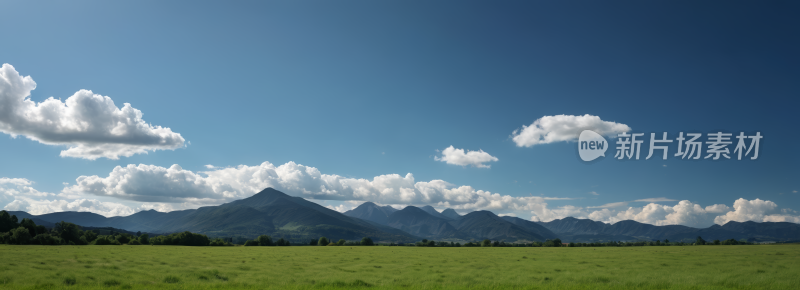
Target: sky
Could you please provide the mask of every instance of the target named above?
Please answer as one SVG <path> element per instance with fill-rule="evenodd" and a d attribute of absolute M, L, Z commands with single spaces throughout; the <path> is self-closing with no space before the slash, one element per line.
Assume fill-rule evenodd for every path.
<path fill-rule="evenodd" d="M 793 1 L 750 2 L 532 1 L 152 1 L 121 2 L 93 1 L 31 3 L 24 1 L 2 1 L 0 44 L 0 208 L 40 214 L 62 211 L 89 211 L 108 216 L 128 215 L 143 210 L 171 211 L 220 204 L 247 197 L 269 186 L 343 212 L 367 201 L 395 206 L 424 205 L 466 213 L 479 209 L 541 222 L 570 216 L 612 223 L 628 219 L 656 225 L 676 224 L 705 227 L 730 221 L 783 221 L 800 223 L 800 157 L 797 112 L 800 107 L 800 4 Z M 584 130 L 596 131 L 609 141 L 605 156 L 589 162 L 579 159 L 577 137 Z M 643 133 L 639 159 L 615 158 L 620 134 Z M 698 159 L 676 157 L 679 134 L 700 133 L 702 156 Z M 719 132 L 730 134 L 729 158 L 706 159 L 710 135 Z M 734 151 L 739 136 L 760 136 L 757 160 L 752 151 L 739 161 Z M 651 132 L 659 139 L 667 132 L 668 159 L 660 158 L 660 150 L 647 160 Z"/>

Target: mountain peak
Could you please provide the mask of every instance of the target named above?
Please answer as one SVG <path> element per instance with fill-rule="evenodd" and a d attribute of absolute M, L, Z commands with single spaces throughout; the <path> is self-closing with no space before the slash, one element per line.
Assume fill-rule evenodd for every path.
<path fill-rule="evenodd" d="M 441 212 L 441 214 L 447 217 L 455 220 L 461 218 L 461 215 L 459 214 L 454 210 L 450 208 L 448 208 Z"/>

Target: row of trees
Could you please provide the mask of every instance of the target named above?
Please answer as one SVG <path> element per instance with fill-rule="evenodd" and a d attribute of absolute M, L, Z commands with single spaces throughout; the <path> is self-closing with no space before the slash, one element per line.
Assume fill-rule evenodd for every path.
<path fill-rule="evenodd" d="M 318 239 L 312 239 L 309 243 L 309 245 L 314 246 L 371 246 L 375 245 L 372 239 L 368 237 L 364 237 L 360 242 L 354 241 L 348 241 L 341 239 L 336 242 L 334 242 L 325 237 L 322 237 Z"/>
<path fill-rule="evenodd" d="M 211 240 L 205 235 L 188 232 L 177 233 L 150 238 L 148 234 L 141 234 L 133 235 L 125 233 L 116 233 L 112 231 L 110 235 L 102 235 L 90 230 L 83 231 L 78 225 L 63 221 L 56 223 L 53 228 L 49 230 L 41 225 L 37 225 L 30 219 L 25 218 L 20 223 L 15 215 L 11 215 L 6 211 L 0 211 L 0 243 L 24 245 L 33 244 L 42 245 L 162 245 L 209 246 L 233 246 L 230 242 L 220 239 Z"/>
<path fill-rule="evenodd" d="M 262 236 L 258 236 L 255 240 L 249 240 L 245 241 L 244 246 L 291 246 L 291 243 L 283 238 L 281 238 L 277 241 L 273 242 L 272 238 L 270 236 L 266 235 L 260 235 Z"/>
<path fill-rule="evenodd" d="M 90 231 L 84 231 L 76 225 L 68 222 L 63 222 L 56 223 L 52 229 L 48 229 L 42 225 L 36 225 L 33 220 L 24 218 L 20 223 L 15 215 L 11 215 L 6 211 L 0 211 L 0 243 L 24 245 L 30 244 L 51 245 L 87 245 L 95 241 L 98 237 L 97 233 Z"/>

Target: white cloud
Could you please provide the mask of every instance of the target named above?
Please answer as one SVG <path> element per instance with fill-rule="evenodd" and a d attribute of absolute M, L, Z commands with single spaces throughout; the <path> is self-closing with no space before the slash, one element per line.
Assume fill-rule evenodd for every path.
<path fill-rule="evenodd" d="M 170 128 L 150 125 L 142 119 L 143 113 L 126 102 L 122 108 L 117 108 L 111 98 L 95 94 L 87 90 L 80 90 L 64 101 L 51 97 L 38 104 L 29 98 L 30 92 L 36 88 L 36 84 L 30 76 L 22 77 L 10 64 L 4 64 L 0 69 L 0 132 L 8 134 L 15 138 L 20 135 L 43 144 L 65 146 L 69 147 L 61 152 L 61 157 L 73 157 L 93 160 L 102 157 L 111 159 L 158 150 L 173 150 L 184 146 L 184 138 L 178 133 L 172 132 Z"/>
<path fill-rule="evenodd" d="M 71 211 L 81 211 L 97 213 L 106 216 L 129 215 L 135 212 L 132 209 L 122 204 L 111 202 L 102 202 L 95 199 L 84 199 L 70 200 L 64 199 L 66 196 L 45 192 L 39 191 L 30 186 L 34 183 L 24 178 L 0 178 L 0 206 L 7 210 L 18 210 L 25 211 L 31 214 L 38 215 L 52 212 Z"/>
<path fill-rule="evenodd" d="M 336 175 L 322 174 L 318 169 L 291 162 L 278 166 L 265 162 L 256 166 L 241 165 L 234 168 L 225 168 L 195 173 L 174 165 L 168 168 L 151 165 L 132 165 L 115 167 L 106 177 L 94 176 L 80 176 L 75 184 L 64 189 L 60 195 L 76 198 L 92 195 L 142 202 L 174 204 L 178 208 L 188 208 L 218 204 L 248 197 L 267 187 L 271 187 L 291 195 L 317 200 L 370 201 L 382 204 L 427 204 L 442 208 L 448 207 L 459 210 L 475 210 L 482 209 L 507 211 L 522 210 L 527 211 L 547 205 L 546 200 L 550 197 L 514 197 L 475 189 L 470 186 L 456 186 L 442 180 L 416 181 L 411 173 L 404 176 L 397 174 L 380 175 L 370 179 L 347 178 Z"/>
<path fill-rule="evenodd" d="M 597 196 L 600 194 L 596 193 L 598 192 L 592 191 L 587 193 Z"/>
<path fill-rule="evenodd" d="M 600 117 L 586 114 L 582 116 L 567 115 L 545 116 L 536 120 L 529 126 L 523 126 L 521 130 L 519 129 L 512 132 L 512 139 L 518 147 L 529 147 L 540 144 L 544 144 L 563 141 L 572 141 L 577 139 L 580 133 L 584 130 L 592 130 L 599 134 L 609 136 L 630 131 L 630 127 L 624 124 L 600 120 Z"/>
<path fill-rule="evenodd" d="M 95 199 L 80 199 L 71 201 L 63 200 L 36 200 L 29 198 L 18 198 L 4 207 L 8 210 L 24 211 L 34 215 L 38 215 L 55 212 L 71 211 L 86 212 L 93 212 L 107 217 L 116 216 L 127 216 L 136 212 L 129 207 L 119 203 L 99 201 Z"/>
<path fill-rule="evenodd" d="M 219 168 L 213 165 L 207 164 L 209 165 L 205 165 L 203 166 L 207 169 L 214 169 Z"/>
<path fill-rule="evenodd" d="M 548 209 L 546 204 L 535 204 L 535 208 L 530 212 L 534 215 L 531 218 L 532 221 L 541 221 L 546 222 L 567 217 L 583 218 L 583 219 L 587 218 L 586 212 L 583 208 L 570 205 L 563 206 L 553 209 Z"/>
<path fill-rule="evenodd" d="M 481 150 L 477 151 L 466 151 L 463 149 L 458 149 L 451 145 L 451 146 L 442 150 L 442 157 L 436 156 L 434 160 L 445 162 L 448 164 L 452 164 L 462 166 L 467 166 L 469 165 L 480 168 L 490 168 L 490 165 L 483 164 L 489 162 L 495 162 L 499 159 Z"/>
<path fill-rule="evenodd" d="M 4 205 L 13 201 L 17 198 L 42 198 L 55 197 L 54 193 L 41 192 L 35 189 L 31 185 L 34 183 L 29 180 L 22 178 L 0 178 L 0 205 Z"/>
<path fill-rule="evenodd" d="M 743 222 L 746 221 L 769 222 L 789 222 L 800 223 L 800 217 L 781 213 L 777 208 L 777 204 L 771 201 L 758 199 L 752 200 L 748 200 L 741 198 L 734 202 L 733 211 L 730 211 L 723 215 L 716 217 L 715 222 L 716 223 L 721 225 L 731 221 Z"/>

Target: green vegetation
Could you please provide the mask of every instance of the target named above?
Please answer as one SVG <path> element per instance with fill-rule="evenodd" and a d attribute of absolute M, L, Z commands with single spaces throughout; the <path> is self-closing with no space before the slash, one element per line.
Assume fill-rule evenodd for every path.
<path fill-rule="evenodd" d="M 450 247 L 443 248 L 374 246 L 370 247 L 296 247 L 92 246 L 0 245 L 0 288 L 17 289 L 216 289 L 348 289 L 352 288 L 397 289 L 800 289 L 800 244 L 751 246 L 591 247 Z"/>

